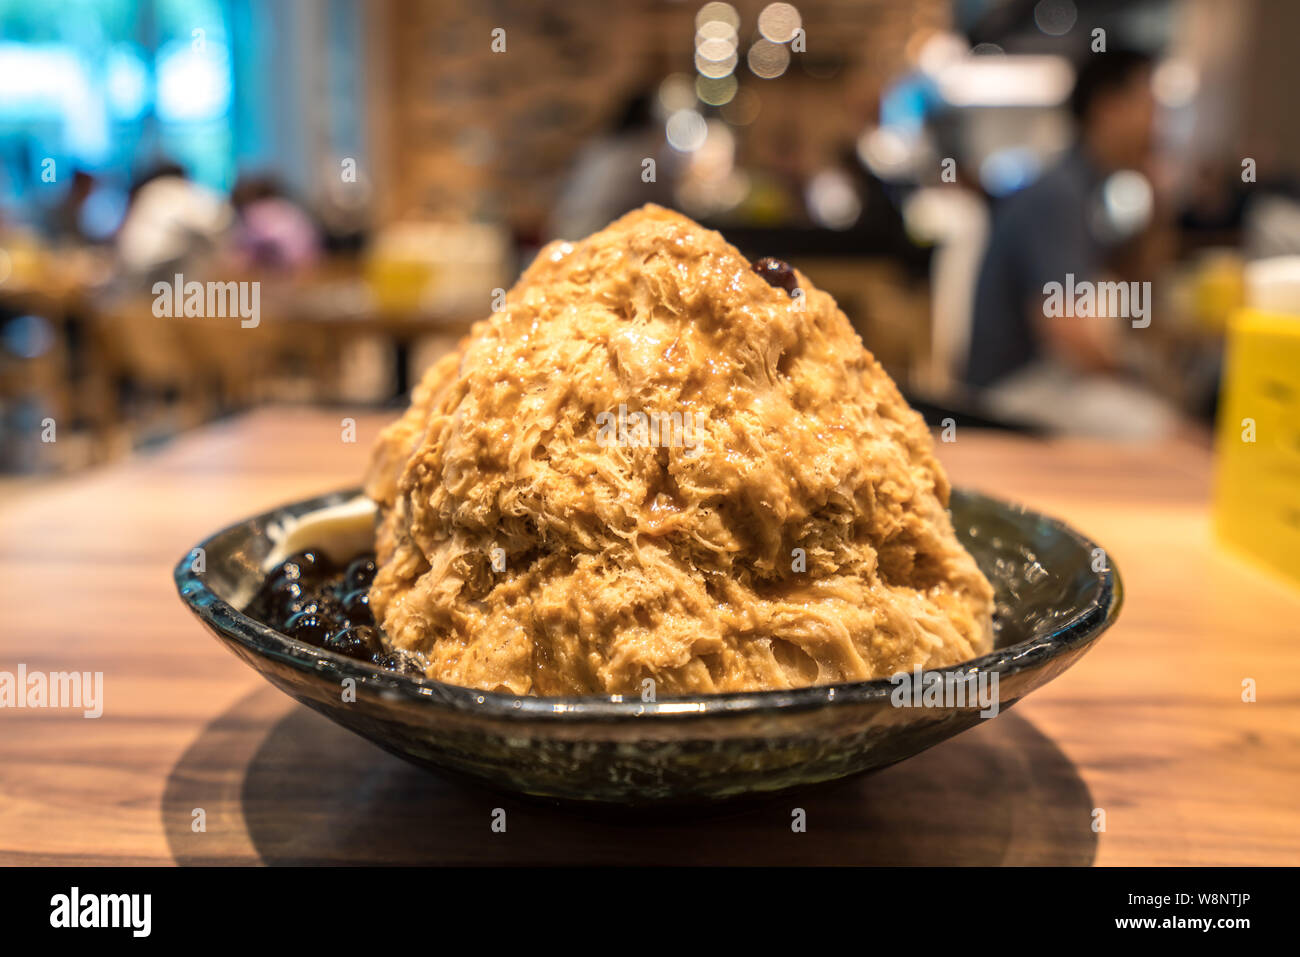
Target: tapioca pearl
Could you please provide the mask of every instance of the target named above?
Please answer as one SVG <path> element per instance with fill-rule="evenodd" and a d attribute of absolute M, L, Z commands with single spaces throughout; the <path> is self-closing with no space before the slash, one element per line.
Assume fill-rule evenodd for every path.
<path fill-rule="evenodd" d="M 341 610 L 344 617 L 352 624 L 373 625 L 374 621 L 373 614 L 370 608 L 369 595 L 367 589 L 360 588 L 346 594 L 341 601 Z"/>
<path fill-rule="evenodd" d="M 326 620 L 321 616 L 311 612 L 300 612 L 289 618 L 285 625 L 284 632 L 290 637 L 318 647 L 323 646 L 330 635 L 332 623 Z"/>
<path fill-rule="evenodd" d="M 376 571 L 376 563 L 372 557 L 364 556 L 355 560 L 349 564 L 343 576 L 342 589 L 346 592 L 350 592 L 360 589 L 368 589 L 374 579 Z"/>
<path fill-rule="evenodd" d="M 290 580 L 309 581 L 318 581 L 328 576 L 335 570 L 332 563 L 322 552 L 314 549 L 308 549 L 290 556 L 272 571 L 271 576 L 282 576 Z"/>
<path fill-rule="evenodd" d="M 358 660 L 372 661 L 375 655 L 381 653 L 382 649 L 377 632 L 374 628 L 364 625 L 357 625 L 348 627 L 329 636 L 323 645 L 326 649 Z"/>
<path fill-rule="evenodd" d="M 277 624 L 284 623 L 291 616 L 301 610 L 302 605 L 310 597 L 307 590 L 300 581 L 286 578 L 282 575 L 271 582 L 267 590 L 265 606 L 272 623 Z"/>

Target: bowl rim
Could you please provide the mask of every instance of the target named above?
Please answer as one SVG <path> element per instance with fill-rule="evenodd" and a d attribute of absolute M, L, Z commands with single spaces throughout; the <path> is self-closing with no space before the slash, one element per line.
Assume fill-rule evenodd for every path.
<path fill-rule="evenodd" d="M 209 629 L 261 657 L 278 661 L 336 684 L 347 678 L 369 691 L 490 718 L 562 721 L 568 720 L 637 721 L 749 715 L 768 712 L 812 709 L 828 705 L 887 701 L 896 685 L 888 678 L 779 690 L 667 696 L 650 703 L 627 695 L 545 697 L 519 696 L 449 684 L 425 677 L 395 673 L 306 644 L 248 616 L 217 595 L 206 581 L 207 571 L 194 571 L 194 560 L 201 548 L 206 554 L 217 539 L 244 526 L 267 526 L 286 512 L 297 515 L 354 497 L 362 492 L 356 486 L 286 503 L 223 527 L 186 551 L 172 572 L 179 597 Z M 1065 652 L 1091 644 L 1115 621 L 1123 602 L 1122 580 L 1108 551 L 1104 569 L 1095 573 L 1101 587 L 1093 599 L 1073 617 L 1016 643 L 946 668 L 928 669 L 924 673 L 963 676 L 984 672 L 998 672 L 999 681 L 1039 666 Z M 1062 521 L 1029 508 L 972 490 L 953 488 L 952 496 L 974 501 L 981 500 L 1045 524 L 1090 552 L 1101 547 Z"/>

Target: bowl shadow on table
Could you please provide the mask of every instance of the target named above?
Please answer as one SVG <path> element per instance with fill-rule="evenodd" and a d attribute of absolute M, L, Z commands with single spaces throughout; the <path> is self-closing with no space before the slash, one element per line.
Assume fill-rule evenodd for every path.
<path fill-rule="evenodd" d="M 630 812 L 614 817 L 544 806 L 482 789 L 412 766 L 266 687 L 251 693 L 209 724 L 171 770 L 163 800 L 163 821 L 172 857 L 181 865 L 248 863 L 285 864 L 793 865 L 1090 864 L 1097 853 L 1090 792 L 1067 757 L 1029 721 L 1012 711 L 889 769 L 737 809 L 645 820 Z M 490 829 L 496 808 L 505 810 L 506 833 Z M 792 830 L 796 807 L 806 812 L 806 832 Z"/>

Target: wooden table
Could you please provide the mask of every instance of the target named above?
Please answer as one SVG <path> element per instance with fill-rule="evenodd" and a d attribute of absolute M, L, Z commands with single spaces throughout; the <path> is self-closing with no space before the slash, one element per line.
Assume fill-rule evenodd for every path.
<path fill-rule="evenodd" d="M 162 450 L 105 470 L 18 494 L 0 508 L 0 671 L 103 671 L 106 709 L 98 720 L 67 710 L 0 710 L 0 863 L 506 862 L 1295 864 L 1300 851 L 1300 594 L 1214 546 L 1208 520 L 1209 452 L 1192 444 L 1118 446 L 965 433 L 941 449 L 955 482 L 984 488 L 1064 517 L 1108 547 L 1126 582 L 1127 602 L 1118 624 L 1080 664 L 1006 714 L 887 771 L 796 798 L 808 814 L 808 833 L 791 834 L 789 800 L 720 819 L 656 822 L 591 820 L 473 790 L 408 766 L 281 695 L 206 636 L 174 595 L 169 569 L 190 544 L 223 524 L 276 504 L 357 481 L 382 416 L 356 414 L 358 443 L 342 442 L 342 410 L 327 412 L 275 408 L 193 432 Z M 497 805 L 508 808 L 508 834 L 491 834 L 488 816 Z M 1246 677 L 1258 684 L 1258 702 L 1241 701 Z M 206 813 L 206 832 L 190 828 L 195 807 Z M 1105 831 L 1092 831 L 1094 808 L 1105 810 Z"/>

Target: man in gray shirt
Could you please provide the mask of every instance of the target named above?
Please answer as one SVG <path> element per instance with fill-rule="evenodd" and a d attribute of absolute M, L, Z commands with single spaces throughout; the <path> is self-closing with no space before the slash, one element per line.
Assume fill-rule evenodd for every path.
<path fill-rule="evenodd" d="M 1045 284 L 1064 282 L 1068 273 L 1082 280 L 1101 280 L 1114 241 L 1099 224 L 1100 194 L 1105 178 L 1116 170 L 1145 168 L 1150 154 L 1154 108 L 1149 57 L 1134 51 L 1094 52 L 1080 70 L 1070 105 L 1078 124 L 1078 141 L 1061 162 L 1025 189 L 1004 199 L 995 209 L 991 234 L 978 279 L 966 372 L 966 383 L 980 390 L 994 387 L 1047 359 L 1079 374 L 1093 374 L 1116 369 L 1115 322 L 1102 318 L 1063 321 L 1044 317 Z"/>

